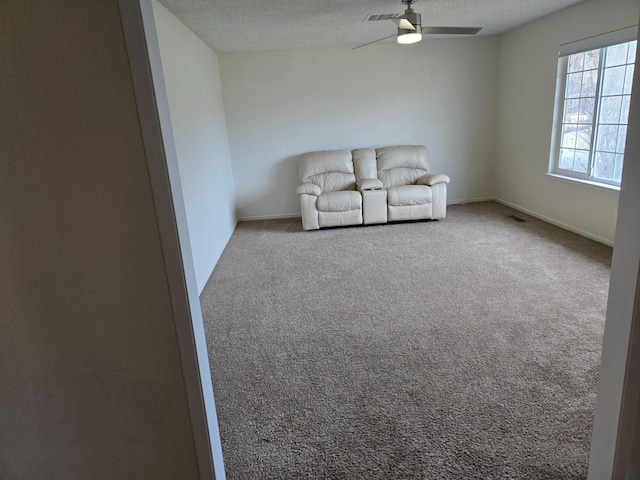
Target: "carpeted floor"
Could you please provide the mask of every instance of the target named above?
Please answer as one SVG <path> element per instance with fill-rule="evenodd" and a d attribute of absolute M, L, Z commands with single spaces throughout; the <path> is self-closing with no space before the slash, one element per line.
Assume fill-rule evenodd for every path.
<path fill-rule="evenodd" d="M 302 232 L 299 219 L 239 223 L 201 298 L 228 479 L 573 479 L 586 478 L 612 249 L 492 202 L 449 207 L 447 220 Z M 515 214 L 527 221 L 520 223 L 508 217 Z"/>

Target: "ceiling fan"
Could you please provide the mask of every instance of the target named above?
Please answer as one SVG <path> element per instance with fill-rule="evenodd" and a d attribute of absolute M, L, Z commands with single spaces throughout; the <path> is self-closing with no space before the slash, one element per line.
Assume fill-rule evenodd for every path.
<path fill-rule="evenodd" d="M 397 33 L 351 48 L 353 50 L 396 36 L 398 44 L 410 44 L 420 42 L 423 34 L 444 34 L 467 35 L 474 35 L 480 31 L 482 27 L 438 27 L 422 26 L 421 21 L 421 14 L 415 12 L 412 7 L 416 0 L 401 0 L 406 7 L 404 14 L 386 14 L 372 15 L 368 17 L 367 21 L 386 20 L 391 20 L 398 26 Z"/>

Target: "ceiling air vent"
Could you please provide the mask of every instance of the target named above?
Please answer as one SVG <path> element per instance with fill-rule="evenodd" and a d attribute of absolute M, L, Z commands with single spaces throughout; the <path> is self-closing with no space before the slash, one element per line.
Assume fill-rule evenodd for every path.
<path fill-rule="evenodd" d="M 388 20 L 392 20 L 400 17 L 403 14 L 399 14 L 395 13 L 397 14 L 370 14 L 365 17 L 364 22 L 381 21 Z"/>

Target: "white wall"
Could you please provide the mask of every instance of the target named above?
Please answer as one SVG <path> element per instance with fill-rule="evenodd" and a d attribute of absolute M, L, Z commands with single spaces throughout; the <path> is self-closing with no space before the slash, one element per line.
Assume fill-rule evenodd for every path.
<path fill-rule="evenodd" d="M 235 227 L 235 196 L 217 54 L 158 2 L 153 1 L 154 12 L 174 136 L 190 239 L 198 288 L 201 293 Z"/>
<path fill-rule="evenodd" d="M 558 45 L 636 24 L 640 5 L 637 0 L 587 0 L 574 6 L 523 26 L 501 36 L 498 101 L 496 184 L 496 195 L 500 200 L 611 245 L 614 237 L 619 192 L 591 187 L 546 176 L 548 170 L 557 69 Z"/>
<path fill-rule="evenodd" d="M 426 144 L 430 150 L 433 171 L 447 173 L 452 179 L 449 190 L 449 201 L 493 196 L 493 160 L 495 152 L 496 93 L 498 60 L 498 39 L 494 37 L 473 38 L 424 41 L 413 46 L 373 45 L 354 51 L 346 48 L 317 49 L 251 53 L 219 54 L 239 217 L 250 218 L 299 215 L 300 208 L 295 189 L 299 183 L 296 156 L 306 151 L 406 144 Z"/>

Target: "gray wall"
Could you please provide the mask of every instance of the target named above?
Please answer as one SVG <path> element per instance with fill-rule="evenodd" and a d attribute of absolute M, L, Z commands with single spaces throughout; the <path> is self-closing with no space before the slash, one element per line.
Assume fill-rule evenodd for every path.
<path fill-rule="evenodd" d="M 198 479 L 197 462 L 165 268 L 117 1 L 7 1 L 0 6 L 0 196 L 0 475 L 1 479 L 109 478 Z"/>

